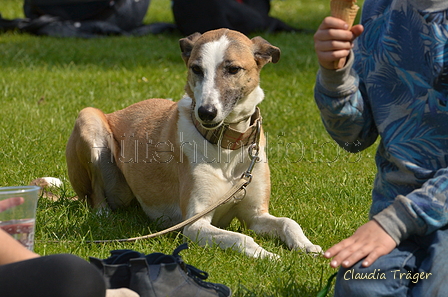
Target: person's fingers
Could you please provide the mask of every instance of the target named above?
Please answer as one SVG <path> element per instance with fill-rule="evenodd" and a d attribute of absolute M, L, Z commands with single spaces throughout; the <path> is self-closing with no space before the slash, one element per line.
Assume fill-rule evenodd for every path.
<path fill-rule="evenodd" d="M 364 246 L 356 245 L 358 246 L 353 246 L 350 253 L 348 253 L 344 254 L 345 258 L 340 260 L 341 265 L 345 268 L 348 268 L 362 259 L 374 251 L 373 247 L 370 245 Z"/>
<path fill-rule="evenodd" d="M 350 237 L 333 246 L 324 253 L 325 258 L 332 258 L 330 265 L 335 268 L 341 265 L 346 268 L 350 267 L 364 258 L 362 265 L 366 267 L 369 266 L 380 257 L 392 251 L 396 246 L 395 242 L 376 221 L 370 221 L 360 227 L 359 227 L 355 233 Z"/>
<path fill-rule="evenodd" d="M 362 25 L 358 24 L 358 25 L 353 26 L 350 30 L 353 34 L 355 38 L 359 37 L 364 31 L 364 27 Z"/>
<path fill-rule="evenodd" d="M 360 247 L 360 245 L 355 243 L 347 247 L 339 252 L 333 259 L 330 264 L 333 267 L 337 267 L 341 265 L 344 267 L 349 267 L 353 264 L 365 257 L 365 250 Z"/>
<path fill-rule="evenodd" d="M 335 29 L 348 30 L 348 24 L 344 21 L 338 18 L 337 18 L 329 16 L 325 18 L 324 19 L 317 30 L 324 30 L 332 28 Z"/>
<path fill-rule="evenodd" d="M 329 258 L 331 258 L 337 255 L 340 251 L 344 249 L 348 242 L 350 238 L 348 238 L 336 244 L 331 247 L 324 253 L 324 257 Z"/>
<path fill-rule="evenodd" d="M 352 43 L 349 41 L 334 40 L 331 40 L 327 41 L 317 41 L 315 45 L 316 51 L 319 52 L 330 52 L 340 50 L 350 50 L 352 47 Z"/>
<path fill-rule="evenodd" d="M 344 44 L 352 42 L 356 36 L 355 35 L 352 31 L 347 30 L 335 29 L 327 29 L 329 30 L 325 30 L 317 31 L 315 34 L 313 38 L 315 43 L 315 47 L 319 48 L 320 46 L 318 45 L 327 44 L 323 42 L 333 41 L 344 42 Z"/>
<path fill-rule="evenodd" d="M 329 44 L 323 45 L 320 49 L 316 48 L 316 54 L 318 58 L 320 64 L 324 67 L 328 69 L 334 69 L 334 61 L 345 58 L 350 54 L 351 45 L 349 42 L 345 45 L 341 43 L 337 45 L 337 42 L 333 42 L 333 44 Z M 339 49 L 335 48 L 339 47 Z"/>
<path fill-rule="evenodd" d="M 23 203 L 24 202 L 24 198 L 22 197 L 13 197 L 0 201 L 0 212 L 4 211 L 8 209 L 19 205 Z"/>
<path fill-rule="evenodd" d="M 324 257 L 329 258 L 333 258 L 331 262 L 330 261 L 330 266 L 334 268 L 338 267 L 353 251 L 354 246 L 353 245 L 353 241 L 351 237 L 344 240 L 333 246 L 324 253 Z"/>
<path fill-rule="evenodd" d="M 380 257 L 389 253 L 396 247 L 396 245 L 395 241 L 391 238 L 390 239 L 386 239 L 380 243 L 377 247 L 371 251 L 363 261 L 362 264 L 363 267 L 367 267 L 371 265 L 373 263 Z"/>
<path fill-rule="evenodd" d="M 359 25 L 354 27 L 353 31 L 348 29 L 345 22 L 336 18 L 329 17 L 324 20 L 314 36 L 314 46 L 320 65 L 328 69 L 335 69 L 334 62 L 340 60 L 347 58 L 353 46 L 353 41 L 358 35 L 355 34 L 361 34 L 363 30 L 363 26 Z"/>

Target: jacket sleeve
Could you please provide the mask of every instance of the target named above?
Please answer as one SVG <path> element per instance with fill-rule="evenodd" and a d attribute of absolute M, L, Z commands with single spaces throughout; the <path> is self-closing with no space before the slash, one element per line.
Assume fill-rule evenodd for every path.
<path fill-rule="evenodd" d="M 437 171 L 434 177 L 425 182 L 422 187 L 413 191 L 406 196 L 400 195 L 394 200 L 394 203 L 373 217 L 394 240 L 398 244 L 412 235 L 424 236 L 447 225 L 448 223 L 448 168 L 444 168 Z"/>
<path fill-rule="evenodd" d="M 358 74 L 353 67 L 354 62 L 353 53 L 349 57 L 345 67 L 338 70 L 329 70 L 321 67 L 318 73 L 314 93 L 315 100 L 319 109 L 324 126 L 330 135 L 341 147 L 350 152 L 355 153 L 365 149 L 374 143 L 378 136 L 377 130 L 375 126 L 367 97 L 363 95 L 362 86 L 359 82 L 359 78 Z"/>

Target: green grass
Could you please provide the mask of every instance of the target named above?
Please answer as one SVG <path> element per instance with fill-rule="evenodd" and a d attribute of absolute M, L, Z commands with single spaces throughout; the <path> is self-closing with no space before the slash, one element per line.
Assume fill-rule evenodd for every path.
<path fill-rule="evenodd" d="M 0 93 L 2 104 L 0 111 L 0 186 L 27 184 L 36 177 L 55 176 L 65 181 L 65 187 L 57 191 L 61 199 L 55 202 L 41 198 L 38 207 L 35 251 L 41 254 L 72 253 L 84 258 L 90 256 L 105 258 L 111 249 L 130 248 L 146 253 L 157 252 L 171 253 L 184 239 L 179 232 L 153 239 L 131 243 L 88 244 L 87 240 L 122 238 L 143 235 L 157 230 L 156 224 L 149 221 L 137 205 L 108 214 L 93 213 L 83 202 L 70 200 L 74 193 L 67 179 L 64 150 L 77 114 L 83 107 L 94 106 L 106 112 L 111 112 L 147 98 L 157 97 L 179 99 L 183 94 L 186 70 L 180 56 L 178 41 L 182 36 L 175 34 L 139 37 L 114 37 L 91 40 L 39 37 L 15 33 L 0 34 Z M 261 85 L 267 95 L 261 106 L 265 128 L 269 141 L 268 154 L 271 166 L 272 190 L 271 213 L 278 216 L 288 216 L 298 221 L 311 241 L 325 249 L 352 234 L 357 227 L 367 220 L 371 187 L 375 170 L 373 161 L 374 147 L 354 156 L 337 147 L 324 130 L 313 97 L 313 91 L 317 62 L 314 52 L 312 34 L 261 34 L 264 38 L 282 49 L 282 56 L 278 64 L 267 65 L 262 73 Z M 277 261 L 251 259 L 229 250 L 225 251 L 215 247 L 203 248 L 191 242 L 189 251 L 182 252 L 185 261 L 210 273 L 210 281 L 223 283 L 231 287 L 235 296 L 315 296 L 333 271 L 328 264 L 328 260 L 289 250 L 279 241 L 259 236 L 233 222 L 229 229 L 253 236 L 263 247 L 280 255 L 281 259 Z M 311 1 L 273 0 L 271 13 L 292 25 L 314 31 L 328 12 L 327 0 Z M 152 0 L 145 22 L 172 22 L 169 0 Z M 23 17 L 20 0 L 2 0 L 0 11 L 5 18 Z"/>

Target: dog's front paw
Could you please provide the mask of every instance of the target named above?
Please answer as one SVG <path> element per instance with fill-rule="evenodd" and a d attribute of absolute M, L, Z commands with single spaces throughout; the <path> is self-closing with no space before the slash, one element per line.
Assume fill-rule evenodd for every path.
<path fill-rule="evenodd" d="M 323 253 L 323 251 L 321 247 L 317 245 L 307 245 L 309 246 L 305 246 L 305 251 L 308 253 L 312 254 L 319 255 Z"/>
<path fill-rule="evenodd" d="M 280 259 L 280 256 L 274 253 L 269 252 L 262 248 L 258 248 L 254 253 L 250 254 L 249 255 L 246 250 L 246 253 L 251 257 L 264 259 L 266 258 L 272 260 L 276 260 Z"/>

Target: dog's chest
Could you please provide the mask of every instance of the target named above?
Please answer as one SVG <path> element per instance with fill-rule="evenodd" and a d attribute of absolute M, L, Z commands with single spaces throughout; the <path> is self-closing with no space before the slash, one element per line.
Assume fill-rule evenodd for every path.
<path fill-rule="evenodd" d="M 207 167 L 210 171 L 214 171 L 214 174 L 221 175 L 222 178 L 230 181 L 240 177 L 250 164 L 249 156 L 246 148 L 242 147 L 236 150 L 225 149 L 216 144 L 212 144 L 202 137 L 198 137 L 196 141 L 187 145 L 184 144 L 184 148 L 183 152 L 189 164 L 194 168 L 198 166 L 202 168 Z"/>

